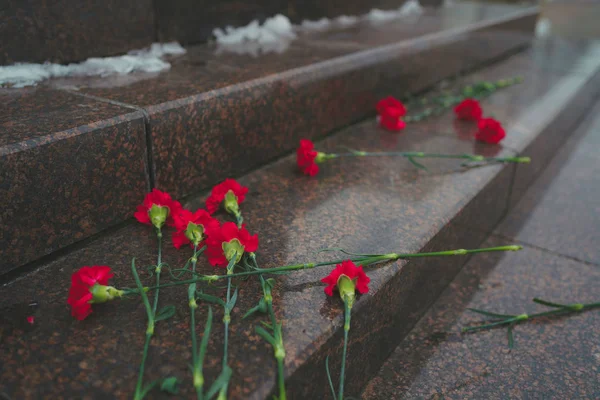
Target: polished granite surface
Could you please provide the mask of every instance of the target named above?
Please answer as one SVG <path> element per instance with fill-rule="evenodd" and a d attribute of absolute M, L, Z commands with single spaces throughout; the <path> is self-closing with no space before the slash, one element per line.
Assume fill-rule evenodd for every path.
<path fill-rule="evenodd" d="M 415 251 L 478 246 L 484 237 L 480 232 L 462 228 L 483 218 L 499 221 L 506 205 L 513 167 L 499 165 L 463 171 L 459 161 L 426 160 L 430 173 L 417 170 L 403 158 L 348 159 L 323 165 L 321 174 L 313 179 L 297 173 L 293 155 L 240 179 L 250 190 L 242 209 L 248 229 L 260 235 L 259 261 L 264 268 L 313 259 L 318 248 L 338 246 L 362 252 Z M 144 282 L 150 278 L 142 266 L 152 262 L 156 248 L 150 228 L 135 224 L 103 237 L 6 286 L 0 292 L 0 302 L 4 305 L 0 353 L 4 362 L 0 368 L 0 390 L 14 398 L 36 398 L 40 392 L 48 396 L 127 398 L 133 389 L 143 338 L 145 315 L 139 301 L 128 300 L 96 307 L 92 316 L 82 323 L 71 318 L 65 303 L 71 273 L 84 264 L 111 265 L 115 271 L 114 283 L 122 287 L 134 284 L 129 272 L 131 258 L 135 256 Z M 367 363 L 351 365 L 348 370 L 348 393 L 358 393 L 365 380 L 364 370 L 374 373 L 382 360 L 368 355 L 378 349 L 390 349 L 458 270 L 463 260 L 458 258 L 407 263 L 400 262 L 369 270 L 372 291 L 356 303 L 350 357 L 368 359 Z M 286 365 L 290 398 L 313 398 L 325 395 L 324 357 L 331 353 L 332 368 L 338 371 L 341 327 L 341 304 L 325 296 L 319 280 L 328 273 L 329 267 L 280 278 L 274 296 L 278 318 L 283 319 L 287 354 Z M 240 282 L 240 298 L 233 314 L 231 346 L 233 374 L 230 398 L 264 399 L 273 389 L 275 368 L 270 349 L 253 331 L 256 320 L 240 322 L 240 317 L 257 299 L 257 281 Z M 174 318 L 159 324 L 150 352 L 147 379 L 173 374 L 185 380 L 181 396 L 189 396 L 191 387 L 186 365 L 189 359 L 188 320 L 184 288 L 161 291 L 161 304 L 176 304 L 178 312 Z M 373 119 L 316 144 L 325 151 L 347 146 L 375 151 L 387 137 L 397 137 L 395 149 L 460 153 L 472 151 L 471 143 L 444 136 L 407 130 L 399 135 L 379 130 Z M 216 322 L 208 353 L 206 380 L 211 381 L 217 376 L 223 329 Z M 175 268 L 189 256 L 189 249 L 177 251 L 167 244 L 163 259 Z M 23 325 L 23 306 L 34 300 L 39 303 L 34 326 Z M 366 343 L 360 338 L 374 329 L 379 340 Z M 195 207 L 203 204 L 204 196 L 187 201 L 186 206 Z M 199 321 L 205 318 L 206 308 L 203 303 L 199 310 Z M 201 271 L 211 272 L 202 258 Z M 498 155 L 514 154 L 505 148 Z M 149 398 L 162 398 L 157 391 Z M 434 282 L 428 278 L 433 274 L 438 276 Z M 219 296 L 223 289 L 212 289 Z M 218 310 L 214 321 L 221 318 Z"/>
<path fill-rule="evenodd" d="M 525 246 L 525 250 L 510 254 L 482 255 L 470 261 L 406 338 L 397 348 L 363 392 L 362 399 L 446 398 L 455 399 L 505 398 L 508 392 L 512 398 L 597 398 L 600 394 L 598 379 L 599 333 L 600 313 L 595 310 L 576 315 L 542 319 L 517 325 L 514 330 L 514 350 L 508 348 L 506 328 L 502 328 L 461 335 L 461 327 L 473 325 L 483 319 L 466 308 L 476 308 L 494 312 L 515 314 L 541 312 L 548 308 L 530 302 L 533 297 L 564 303 L 593 303 L 599 300 L 596 288 L 600 280 L 600 261 L 597 250 L 599 221 L 596 194 L 600 183 L 596 178 L 600 160 L 593 150 L 600 142 L 597 111 L 600 106 L 596 104 L 586 119 L 550 163 L 541 176 L 506 217 L 486 244 L 491 246 L 513 240 Z"/>
<path fill-rule="evenodd" d="M 33 88 L 20 90 L 0 89 L 0 191 L 3 205 L 0 211 L 0 275 L 117 224 L 130 217 L 130 211 L 142 198 L 149 186 L 146 163 L 147 156 L 143 114 L 137 111 L 47 88 Z"/>

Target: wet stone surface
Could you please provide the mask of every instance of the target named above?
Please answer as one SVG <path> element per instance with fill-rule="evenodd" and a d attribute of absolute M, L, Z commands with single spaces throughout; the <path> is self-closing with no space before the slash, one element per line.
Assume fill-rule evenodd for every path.
<path fill-rule="evenodd" d="M 142 199 L 149 185 L 146 167 L 146 144 L 142 112 L 46 88 L 41 87 L 20 90 L 0 89 L 0 195 L 3 203 L 0 214 L 0 275 L 114 225 L 129 217 L 131 208 Z"/>
<path fill-rule="evenodd" d="M 563 303 L 592 303 L 598 301 L 596 288 L 600 281 L 600 271 L 597 266 L 588 265 L 532 248 L 526 248 L 520 252 L 507 254 L 485 254 L 474 256 L 408 336 L 397 348 L 362 394 L 362 399 L 405 399 L 418 398 L 447 399 L 554 398 L 597 398 L 600 394 L 600 385 L 597 378 L 600 368 L 600 333 L 597 328 L 600 323 L 600 314 L 597 310 L 569 316 L 542 319 L 519 324 L 514 329 L 514 349 L 508 349 L 506 328 L 502 328 L 467 334 L 461 334 L 461 327 L 477 324 L 482 318 L 466 309 L 470 307 L 496 312 L 517 314 L 547 311 L 547 307 L 534 304 L 530 299 L 537 297 Z M 491 246 L 503 243 L 505 239 L 493 238 L 484 243 Z"/>
<path fill-rule="evenodd" d="M 511 175 L 509 167 L 497 166 L 461 171 L 459 161 L 427 160 L 428 175 L 399 158 L 348 159 L 323 165 L 322 174 L 312 179 L 297 173 L 293 155 L 241 179 L 251 190 L 242 208 L 249 231 L 260 235 L 259 262 L 265 268 L 327 257 L 314 255 L 319 248 L 339 246 L 361 252 L 417 251 L 479 246 L 482 234 L 448 222 L 458 215 L 464 221 L 480 220 L 483 204 L 498 201 L 494 214 L 501 215 Z M 111 265 L 115 271 L 114 285 L 133 287 L 129 269 L 134 256 L 144 282 L 153 282 L 144 267 L 153 262 L 157 248 L 150 228 L 135 224 L 97 240 L 2 288 L 0 302 L 4 306 L 0 340 L 0 390 L 15 398 L 55 398 L 59 396 L 78 398 L 129 398 L 133 391 L 144 338 L 145 314 L 142 305 L 134 299 L 94 306 L 94 313 L 82 323 L 71 318 L 66 303 L 70 274 L 83 265 Z M 325 296 L 319 280 L 329 272 L 330 267 L 279 278 L 275 293 L 276 312 L 284 324 L 289 398 L 313 398 L 325 395 L 324 358 L 331 353 L 331 368 L 338 372 L 341 341 L 341 303 Z M 380 362 L 368 354 L 385 355 L 431 302 L 436 294 L 454 275 L 463 263 L 458 257 L 451 260 L 406 264 L 401 262 L 368 271 L 372 281 L 370 294 L 361 297 L 356 305 L 350 354 L 353 359 L 368 359 L 368 373 L 375 373 Z M 231 365 L 235 372 L 230 386 L 231 399 L 259 399 L 267 397 L 274 385 L 275 367 L 271 348 L 253 332 L 260 318 L 240 322 L 240 318 L 259 298 L 257 279 L 242 282 L 231 328 Z M 187 364 L 190 360 L 189 323 L 185 288 L 172 288 L 161 291 L 161 305 L 176 304 L 178 313 L 170 320 L 158 324 L 149 355 L 146 382 L 172 374 L 184 380 L 181 397 L 190 397 L 192 390 Z M 462 153 L 471 151 L 471 143 L 433 134 L 413 135 L 411 128 L 399 135 L 379 130 L 371 120 L 318 144 L 320 149 L 331 151 L 344 145 L 373 151 L 394 137 L 396 149 Z M 211 383 L 219 372 L 222 341 L 221 311 L 216 309 L 206 365 L 206 380 Z M 353 363 L 348 369 L 348 393 L 358 393 L 365 380 L 365 365 Z M 174 268 L 183 264 L 191 249 L 177 251 L 165 242 L 164 260 Z M 471 208 L 471 200 L 493 179 L 500 180 L 478 206 Z M 34 325 L 22 324 L 28 313 L 28 303 L 38 301 Z M 199 331 L 206 317 L 206 303 L 198 310 Z M 203 205 L 204 196 L 187 202 L 189 208 Z M 200 271 L 213 273 L 202 257 Z M 381 340 L 364 342 L 367 332 Z M 223 289 L 213 288 L 215 295 L 224 296 Z M 165 397 L 154 390 L 149 398 Z M 510 150 L 498 154 L 511 155 Z"/>

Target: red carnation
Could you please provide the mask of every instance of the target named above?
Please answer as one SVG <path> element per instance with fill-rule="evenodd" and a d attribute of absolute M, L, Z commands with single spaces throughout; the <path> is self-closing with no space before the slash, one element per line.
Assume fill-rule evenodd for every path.
<path fill-rule="evenodd" d="M 340 290 L 339 286 L 340 282 L 340 278 L 344 276 L 354 283 L 354 288 L 362 294 L 368 293 L 369 289 L 368 285 L 370 281 L 370 279 L 364 271 L 362 266 L 356 266 L 352 261 L 348 260 L 336 265 L 335 269 L 326 277 L 320 281 L 327 284 L 324 290 L 327 295 L 333 296 L 333 292 L 336 287 Z"/>
<path fill-rule="evenodd" d="M 506 135 L 506 134 L 501 124 L 496 120 L 492 118 L 484 118 L 479 120 L 478 125 L 478 131 L 475 136 L 477 140 L 481 141 L 486 143 L 495 144 L 499 143 Z"/>
<path fill-rule="evenodd" d="M 248 188 L 241 185 L 234 179 L 227 179 L 213 187 L 211 194 L 206 201 L 206 208 L 211 215 L 215 213 L 223 202 L 226 211 L 235 215 L 237 210 L 238 215 L 239 211 L 238 205 L 244 202 L 245 196 L 248 192 Z"/>
<path fill-rule="evenodd" d="M 109 279 L 113 277 L 110 266 L 85 266 L 72 274 L 71 281 L 72 281 L 67 302 L 72 308 L 71 315 L 79 320 L 83 320 L 92 312 L 91 305 L 92 303 L 108 301 L 109 299 L 102 300 L 100 296 L 94 296 L 93 290 L 99 285 L 106 287 Z M 99 295 L 100 293 L 95 293 Z"/>
<path fill-rule="evenodd" d="M 454 111 L 457 117 L 457 118 L 465 120 L 473 120 L 477 121 L 482 118 L 483 112 L 479 102 L 474 99 L 469 98 L 464 100 L 454 108 Z"/>
<path fill-rule="evenodd" d="M 305 175 L 311 176 L 315 176 L 319 172 L 319 168 L 315 161 L 318 155 L 318 152 L 314 150 L 314 145 L 312 141 L 303 138 L 300 142 L 300 146 L 297 150 L 297 165 Z"/>
<path fill-rule="evenodd" d="M 208 236 L 208 232 L 214 231 L 219 228 L 219 222 L 210 216 L 208 212 L 202 209 L 192 212 L 186 209 L 182 209 L 178 214 L 174 216 L 174 225 L 176 229 L 172 236 L 173 244 L 178 250 L 184 244 L 197 245 L 201 245 L 202 241 Z"/>
<path fill-rule="evenodd" d="M 226 267 L 235 253 L 237 263 L 240 260 L 244 252 L 255 252 L 258 248 L 258 235 L 250 235 L 244 226 L 239 229 L 236 224 L 232 222 L 226 222 L 219 228 L 211 232 L 209 237 L 206 241 L 207 248 L 206 253 L 210 264 L 214 266 Z"/>
<path fill-rule="evenodd" d="M 393 131 L 403 130 L 407 124 L 400 118 L 406 115 L 406 109 L 402 102 L 390 96 L 377 102 L 376 109 L 379 116 L 378 120 L 381 127 Z"/>
<path fill-rule="evenodd" d="M 134 216 L 139 222 L 150 225 L 154 225 L 157 228 L 161 228 L 166 223 L 170 226 L 174 224 L 173 217 L 174 215 L 178 214 L 182 207 L 178 201 L 172 199 L 170 195 L 157 189 L 153 189 L 150 193 L 147 194 L 142 204 L 138 206 Z"/>

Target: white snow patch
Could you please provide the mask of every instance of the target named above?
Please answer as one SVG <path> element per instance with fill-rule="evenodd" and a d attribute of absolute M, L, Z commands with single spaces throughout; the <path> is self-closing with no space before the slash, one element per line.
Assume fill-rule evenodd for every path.
<path fill-rule="evenodd" d="M 266 20 L 262 25 L 256 20 L 245 26 L 236 28 L 229 26 L 223 29 L 219 28 L 213 30 L 217 45 L 217 54 L 225 52 L 233 52 L 239 54 L 249 54 L 257 57 L 260 53 L 281 52 L 285 51 L 296 37 L 296 32 L 320 32 L 336 28 L 346 28 L 362 21 L 367 21 L 371 23 L 381 23 L 408 16 L 421 14 L 423 10 L 418 0 L 408 0 L 399 9 L 386 11 L 377 9 L 373 9 L 368 13 L 361 16 L 349 16 L 343 15 L 333 19 L 323 18 L 315 21 L 305 20 L 299 25 L 292 25 L 289 19 L 285 16 L 280 14 Z"/>
<path fill-rule="evenodd" d="M 418 15 L 422 13 L 423 9 L 418 0 L 408 0 L 399 8 L 395 10 L 384 10 L 374 9 L 364 16 L 365 19 L 373 23 L 383 22 L 387 22 L 396 19 L 412 15 Z"/>
<path fill-rule="evenodd" d="M 552 28 L 551 23 L 551 21 L 547 18 L 540 18 L 537 22 L 535 28 L 535 36 L 541 38 L 550 36 Z"/>
<path fill-rule="evenodd" d="M 246 54 L 257 55 L 263 52 L 276 52 L 280 53 L 286 49 L 291 41 L 296 38 L 293 26 L 288 18 L 283 15 L 279 14 L 275 16 L 267 19 L 262 25 L 256 20 L 245 26 L 237 28 L 229 26 L 224 29 L 217 28 L 213 30 L 218 47 L 217 52 L 230 51 L 241 54 Z"/>
<path fill-rule="evenodd" d="M 39 64 L 31 63 L 18 63 L 7 66 L 0 66 L 0 86 L 7 85 L 17 88 L 35 85 L 39 82 L 51 78 L 75 76 L 105 76 L 115 74 L 128 74 L 135 71 L 152 72 L 157 72 L 169 69 L 171 65 L 162 58 L 168 55 L 178 55 L 183 54 L 187 51 L 177 43 L 173 42 L 164 44 L 156 43 L 152 44 L 150 48 L 138 50 L 133 50 L 122 56 L 98 58 L 90 58 L 83 62 L 65 65 L 50 63 Z"/>

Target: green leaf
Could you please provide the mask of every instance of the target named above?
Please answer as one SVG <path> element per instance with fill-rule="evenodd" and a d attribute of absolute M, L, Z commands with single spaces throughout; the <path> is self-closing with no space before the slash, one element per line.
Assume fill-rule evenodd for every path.
<path fill-rule="evenodd" d="M 140 395 L 140 399 L 143 399 L 160 381 L 158 380 L 154 380 L 146 385 L 142 390 Z"/>
<path fill-rule="evenodd" d="M 199 352 L 198 362 L 202 365 L 206 352 L 211 331 L 213 318 L 212 307 L 209 306 L 209 310 L 204 332 L 201 342 Z"/>
<path fill-rule="evenodd" d="M 514 344 L 513 331 L 514 324 L 510 324 L 512 325 L 509 325 L 507 331 L 508 339 L 508 343 L 509 349 L 513 349 L 514 348 Z"/>
<path fill-rule="evenodd" d="M 226 307 L 229 311 L 233 310 L 234 307 L 238 297 L 238 288 L 236 288 L 233 295 L 230 299 L 226 306 Z"/>
<path fill-rule="evenodd" d="M 264 324 L 262 325 L 270 329 L 273 329 L 272 325 L 271 324 L 271 323 L 265 321 L 261 321 L 261 324 Z"/>
<path fill-rule="evenodd" d="M 170 394 L 177 394 L 178 390 L 178 379 L 175 377 L 168 377 L 164 379 L 163 379 L 161 383 L 160 388 L 161 390 Z"/>
<path fill-rule="evenodd" d="M 167 319 L 173 317 L 175 314 L 176 309 L 173 305 L 169 305 L 164 307 L 157 313 L 155 317 L 155 321 L 159 321 Z"/>
<path fill-rule="evenodd" d="M 538 304 L 544 305 L 550 307 L 558 308 L 562 308 L 569 309 L 570 307 L 569 305 L 565 305 L 557 303 L 555 303 L 543 300 L 538 298 L 534 298 L 533 301 L 534 302 Z"/>
<path fill-rule="evenodd" d="M 206 396 L 209 399 L 217 393 L 224 386 L 228 384 L 232 374 L 232 370 L 229 366 L 225 366 L 217 379 L 211 386 Z"/>
<path fill-rule="evenodd" d="M 492 317 L 501 318 L 510 318 L 515 317 L 515 315 L 503 314 L 490 312 L 483 310 L 471 308 L 466 308 L 469 310 L 476 313 Z"/>
<path fill-rule="evenodd" d="M 337 397 L 332 380 L 329 368 L 328 359 L 329 361 L 329 356 L 327 356 L 326 361 L 326 372 L 328 380 L 332 394 L 333 399 L 336 399 Z"/>
<path fill-rule="evenodd" d="M 153 322 L 153 313 L 148 298 L 139 278 L 135 265 L 135 258 L 132 258 L 132 264 L 131 269 L 133 274 L 136 285 L 140 294 L 147 313 L 148 320 Z"/>
<path fill-rule="evenodd" d="M 199 293 L 196 295 L 198 299 L 201 299 L 210 303 L 218 304 L 224 307 L 225 307 L 225 302 L 221 299 L 215 296 L 210 295 L 202 293 Z"/>
<path fill-rule="evenodd" d="M 412 164 L 419 169 L 421 169 L 427 171 L 428 171 L 426 167 L 423 165 L 414 160 L 414 158 L 412 157 L 407 157 L 407 158 L 411 164 Z"/>
<path fill-rule="evenodd" d="M 256 333 L 260 335 L 262 337 L 273 346 L 274 346 L 278 345 L 275 339 L 272 335 L 263 328 L 259 326 L 256 326 L 255 329 Z"/>

